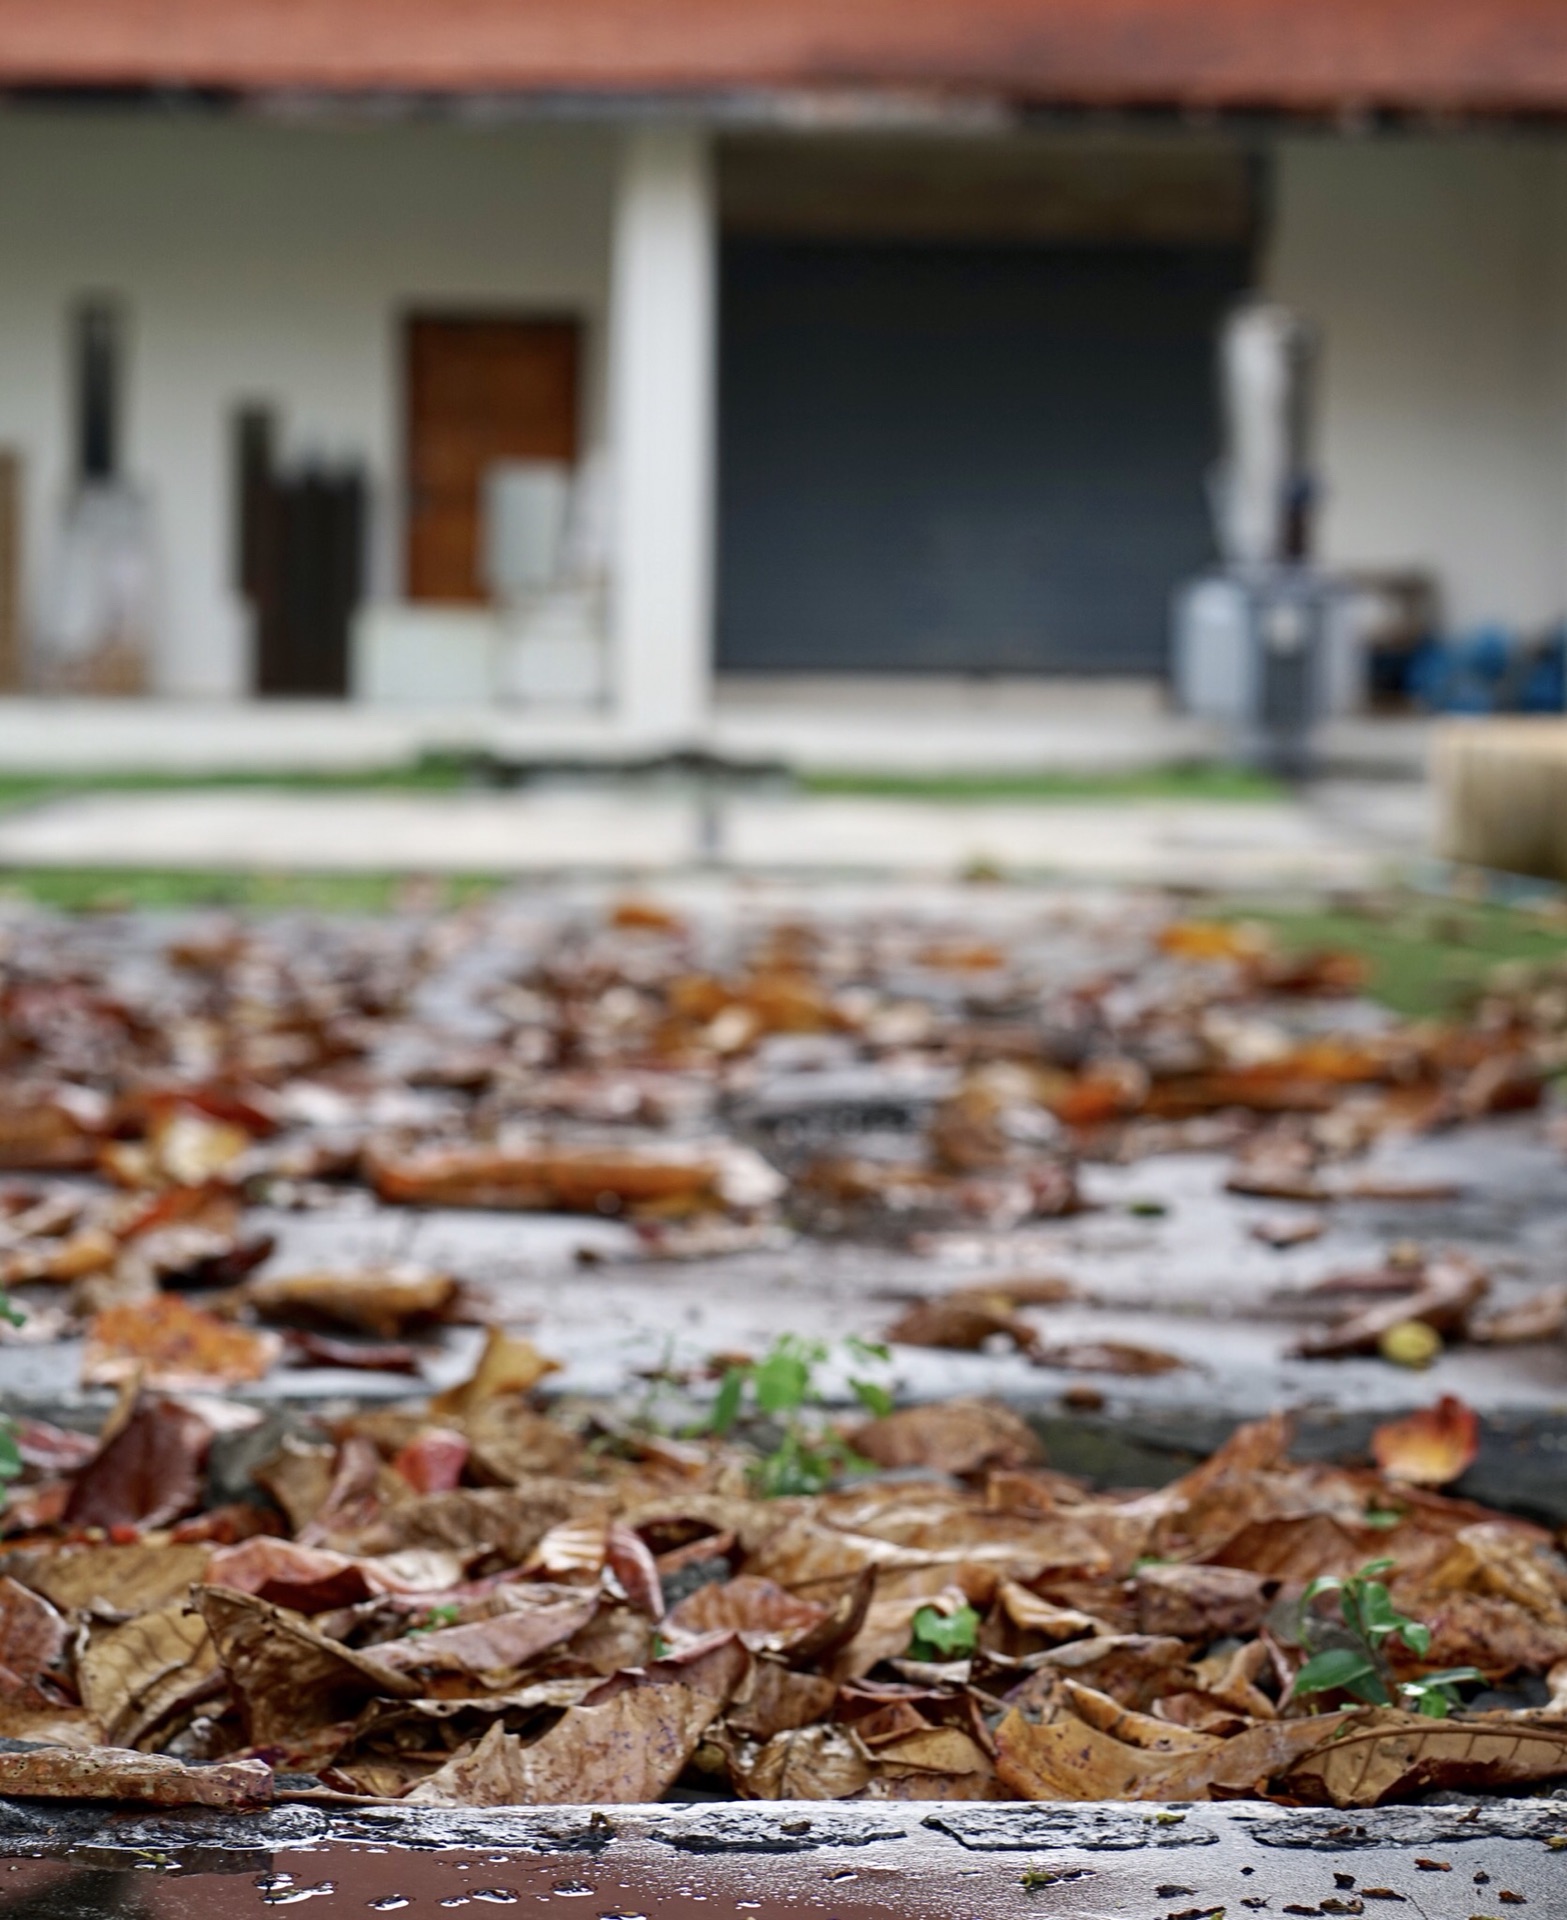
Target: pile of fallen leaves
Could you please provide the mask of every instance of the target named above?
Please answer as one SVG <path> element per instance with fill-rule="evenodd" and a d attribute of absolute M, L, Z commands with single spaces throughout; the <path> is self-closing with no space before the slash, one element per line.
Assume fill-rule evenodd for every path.
<path fill-rule="evenodd" d="M 919 1247 L 934 1233 L 1007 1230 L 1079 1210 L 1081 1162 L 1198 1147 L 1231 1152 L 1231 1191 L 1296 1204 L 1255 1230 L 1280 1246 L 1309 1238 L 1334 1200 L 1442 1198 L 1449 1189 L 1376 1178 L 1356 1164 L 1376 1141 L 1536 1105 L 1567 1051 L 1538 994 L 1495 992 L 1464 1019 L 1415 1023 L 1336 1012 L 1364 981 L 1351 955 L 1287 955 L 1246 924 L 1178 920 L 1150 901 L 1074 931 L 1063 911 L 984 939 L 908 913 L 710 925 L 634 899 L 608 909 L 512 923 L 459 915 L 379 923 L 270 926 L 225 922 L 149 944 L 42 920 L 0 929 L 0 1282 L 24 1308 L 23 1340 L 89 1332 L 94 1384 L 141 1365 L 153 1380 L 254 1380 L 278 1361 L 415 1371 L 407 1334 L 484 1311 L 450 1274 L 278 1272 L 254 1211 L 342 1205 L 510 1209 L 612 1218 L 630 1225 L 645 1258 L 687 1258 L 776 1245 L 799 1233 Z M 1399 1319 L 1464 1328 L 1485 1281 L 1443 1269 L 1406 1309 L 1328 1333 L 1322 1352 L 1371 1351 Z M 1567 1294 L 1539 1311 L 1567 1318 Z M 170 1296 L 208 1295 L 188 1312 Z"/>
<path fill-rule="evenodd" d="M 1567 1565 L 1542 1529 L 1412 1485 L 1429 1432 L 1390 1436 L 1391 1463 L 1417 1455 L 1411 1480 L 1368 1469 L 1290 1464 L 1282 1419 L 1246 1427 L 1201 1467 L 1160 1491 L 1107 1496 L 1047 1468 L 1031 1429 L 1004 1407 L 968 1400 L 894 1410 L 843 1434 L 855 1474 L 818 1494 L 759 1498 L 755 1452 L 731 1438 L 670 1438 L 594 1412 L 543 1411 L 532 1392 L 549 1365 L 524 1342 L 495 1334 L 471 1380 L 428 1403 L 278 1430 L 243 1406 L 127 1391 L 97 1438 L 24 1424 L 19 1501 L 56 1516 L 11 1543 L 0 1570 L 0 1733 L 0 1793 L 249 1805 L 280 1797 L 399 1799 L 428 1807 L 650 1801 L 672 1793 L 772 1799 L 1272 1800 L 1359 1807 L 1453 1786 L 1493 1788 L 1567 1776 Z M 1421 1627 L 1387 1646 L 1387 1679 L 1413 1697 L 1421 1676 L 1452 1671 L 1511 1694 L 1437 1718 L 1328 1691 L 1296 1692 L 1310 1649 L 1336 1632 L 1314 1583 L 1370 1563 L 1386 1568 L 1388 1601 Z"/>
<path fill-rule="evenodd" d="M 488 1312 L 458 1275 L 416 1268 L 315 1271 L 279 1267 L 260 1209 L 479 1206 L 620 1219 L 649 1258 L 697 1257 L 804 1233 L 919 1246 L 930 1232 L 1009 1229 L 1080 1208 L 1078 1164 L 1196 1146 L 1228 1151 L 1234 1192 L 1300 1207 L 1395 1192 L 1355 1165 L 1379 1138 L 1531 1107 L 1567 1059 L 1562 1023 L 1538 995 L 1496 993 L 1467 1020 L 1335 1024 L 1329 1010 L 1363 983 L 1352 959 L 1285 956 L 1254 931 L 1139 909 L 1113 931 L 1086 925 L 1069 961 L 1023 926 L 1008 940 L 896 915 L 712 929 L 636 900 L 605 912 L 484 927 L 472 918 L 272 929 L 231 923 L 159 943 L 39 922 L 0 930 L 0 1284 L 24 1305 L 21 1340 L 85 1333 L 84 1384 L 115 1396 L 97 1432 L 17 1420 L 18 1474 L 0 1519 L 0 1739 L 0 1792 L 251 1805 L 284 1793 L 457 1805 L 649 1800 L 673 1791 L 764 1798 L 1271 1798 L 1358 1806 L 1452 1785 L 1494 1787 L 1567 1775 L 1567 1569 L 1542 1530 L 1423 1489 L 1454 1477 L 1470 1440 L 1454 1416 L 1391 1447 L 1380 1471 L 1289 1464 L 1278 1423 L 1248 1429 L 1199 1470 L 1158 1493 L 1103 1495 L 1050 1470 L 1019 1419 L 974 1401 L 887 1412 L 833 1437 L 834 1484 L 767 1498 L 744 1434 L 672 1438 L 611 1410 L 548 1408 L 535 1397 L 551 1363 L 495 1330 L 472 1380 L 426 1402 L 418 1388 L 427 1330 Z M 1539 1337 L 1481 1313 L 1486 1277 L 1449 1256 L 1400 1259 L 1339 1289 L 1350 1312 L 1303 1351 L 1372 1352 L 1412 1324 L 1434 1337 Z M 1336 1628 L 1322 1581 L 1386 1560 L 1389 1603 L 1427 1631 L 1380 1647 L 1386 1699 L 1416 1699 L 1424 1675 L 1474 1670 L 1445 1719 L 1296 1684 Z M 901 1341 L 963 1349 L 1006 1338 L 1048 1365 L 1130 1372 L 1175 1363 L 1140 1349 L 1045 1344 L 1019 1311 L 1063 1296 L 1037 1278 L 920 1304 L 892 1332 Z M 227 1396 L 284 1361 L 409 1375 L 408 1406 L 287 1419 Z"/>

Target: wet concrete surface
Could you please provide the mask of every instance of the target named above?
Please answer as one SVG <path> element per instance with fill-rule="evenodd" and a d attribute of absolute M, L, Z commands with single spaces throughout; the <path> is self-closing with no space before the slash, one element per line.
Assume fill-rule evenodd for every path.
<path fill-rule="evenodd" d="M 1164 1920 L 1238 1920 L 1242 1914 L 1372 1914 L 1403 1910 L 1427 1920 L 1480 1920 L 1525 1909 L 1554 1917 L 1567 1909 L 1567 1805 L 1543 1802 L 1341 1813 L 1249 1807 L 848 1807 L 563 1809 L 447 1815 L 392 1809 L 331 1813 L 301 1806 L 248 1816 L 98 1814 L 81 1808 L 46 1812 L 0 1803 L 0 1914 L 37 1920 L 99 1915 L 116 1920 L 231 1920 L 279 1906 L 305 1905 L 317 1920 L 369 1912 L 421 1915 L 512 1906 L 601 1920 L 698 1920 L 709 1914 L 872 1920 L 889 1915 L 965 1920 L 1032 1920 L 1041 1914 Z"/>
<path fill-rule="evenodd" d="M 1261 1245 L 1249 1228 L 1281 1207 L 1224 1194 L 1225 1155 L 1181 1154 L 1083 1170 L 1091 1212 L 1004 1233 L 938 1235 L 920 1252 L 787 1236 L 755 1251 L 699 1261 L 642 1259 L 628 1228 L 579 1218 L 377 1208 L 353 1192 L 317 1211 L 257 1213 L 256 1224 L 277 1235 L 276 1271 L 411 1260 L 451 1269 L 479 1287 L 502 1319 L 563 1364 L 551 1384 L 558 1393 L 634 1404 L 679 1421 L 691 1405 L 646 1380 L 649 1369 L 699 1369 L 713 1352 L 760 1351 L 782 1332 L 835 1340 L 880 1337 L 911 1301 L 990 1279 L 1051 1275 L 1070 1280 L 1086 1298 L 1022 1314 L 1049 1342 L 1120 1341 L 1163 1350 L 1185 1365 L 1151 1378 L 1062 1372 L 1010 1351 L 971 1354 L 898 1346 L 888 1378 L 904 1399 L 997 1393 L 1047 1423 L 1087 1386 L 1104 1397 L 1089 1427 L 1157 1435 L 1159 1448 L 1193 1453 L 1210 1448 L 1229 1426 L 1280 1405 L 1301 1409 L 1306 1426 L 1357 1438 L 1369 1421 L 1452 1392 L 1494 1423 L 1530 1421 L 1553 1480 L 1558 1426 L 1567 1434 L 1567 1344 L 1449 1349 L 1427 1371 L 1411 1372 L 1372 1358 L 1328 1362 L 1288 1357 L 1300 1332 L 1336 1310 L 1308 1293 L 1325 1276 L 1374 1265 L 1399 1241 L 1469 1252 L 1492 1273 L 1492 1303 L 1508 1306 L 1561 1279 L 1567 1235 L 1567 1156 L 1547 1138 L 1547 1120 L 1531 1115 L 1390 1146 L 1370 1164 L 1394 1177 L 1458 1183 L 1454 1200 L 1335 1203 L 1319 1241 L 1283 1252 Z M 80 1392 L 81 1343 L 0 1346 L 0 1392 L 9 1404 L 87 1414 L 104 1400 Z M 260 1404 L 404 1396 L 423 1389 L 403 1376 L 284 1367 L 242 1394 Z M 476 1326 L 447 1329 L 425 1363 L 431 1387 L 463 1378 L 483 1336 Z M 846 1381 L 827 1371 L 824 1384 L 847 1401 Z"/>

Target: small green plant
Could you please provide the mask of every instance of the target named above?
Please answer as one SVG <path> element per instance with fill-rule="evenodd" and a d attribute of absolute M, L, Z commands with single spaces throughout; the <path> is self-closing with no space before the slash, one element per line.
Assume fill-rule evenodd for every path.
<path fill-rule="evenodd" d="M 744 1421 L 766 1422 L 781 1434 L 775 1446 L 759 1458 L 751 1474 L 757 1491 L 765 1497 L 818 1493 L 846 1472 L 870 1467 L 816 1412 L 823 1402 L 815 1371 L 831 1357 L 828 1344 L 785 1334 L 777 1339 L 762 1359 L 728 1367 L 703 1430 L 724 1436 Z M 848 1383 L 861 1406 L 878 1418 L 892 1410 L 892 1398 L 884 1385 L 853 1375 Z M 887 1348 L 851 1338 L 844 1347 L 852 1361 L 885 1363 L 891 1358 Z"/>
<path fill-rule="evenodd" d="M 1448 1669 L 1399 1683 L 1392 1678 L 1386 1652 L 1394 1640 L 1422 1659 L 1432 1644 L 1430 1628 L 1398 1611 L 1381 1576 L 1395 1567 L 1391 1559 L 1372 1560 L 1353 1576 L 1319 1578 L 1306 1587 L 1301 1606 L 1301 1636 L 1308 1646 L 1330 1634 L 1333 1642 L 1314 1651 L 1297 1676 L 1293 1690 L 1296 1698 L 1337 1690 L 1367 1704 L 1387 1707 L 1401 1702 L 1429 1718 L 1442 1719 L 1461 1703 L 1457 1685 L 1484 1678 L 1473 1666 Z M 1311 1612 L 1316 1599 L 1337 1594 L 1340 1620 L 1330 1624 Z"/>
<path fill-rule="evenodd" d="M 20 1475 L 23 1465 L 13 1421 L 0 1414 L 0 1507 L 5 1504 L 5 1486 Z M 4 1291 L 0 1289 L 0 1319 L 14 1326 L 22 1325 L 25 1318 Z"/>
<path fill-rule="evenodd" d="M 916 1661 L 937 1663 L 967 1658 L 976 1651 L 980 1617 L 972 1607 L 965 1603 L 950 1612 L 943 1612 L 933 1605 L 923 1606 L 913 1615 L 911 1641 L 906 1657 Z"/>
<path fill-rule="evenodd" d="M 461 1609 L 457 1603 L 451 1602 L 433 1606 L 422 1623 L 407 1630 L 410 1636 L 428 1634 L 459 1624 Z"/>

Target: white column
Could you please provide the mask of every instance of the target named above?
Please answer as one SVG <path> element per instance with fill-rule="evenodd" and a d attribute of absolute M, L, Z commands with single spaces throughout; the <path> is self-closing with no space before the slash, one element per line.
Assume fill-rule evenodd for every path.
<path fill-rule="evenodd" d="M 609 364 L 609 435 L 614 501 L 611 588 L 612 671 L 616 710 L 628 729 L 651 742 L 682 745 L 693 740 L 707 720 L 712 672 L 716 218 L 708 137 L 693 127 L 651 125 L 627 130 L 621 155 L 613 226 Z"/>

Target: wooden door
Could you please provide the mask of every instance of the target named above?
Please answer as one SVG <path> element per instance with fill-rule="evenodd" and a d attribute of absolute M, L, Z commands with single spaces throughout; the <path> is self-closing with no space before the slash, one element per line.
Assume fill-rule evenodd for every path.
<path fill-rule="evenodd" d="M 413 601 L 482 603 L 488 598 L 480 575 L 482 482 L 486 468 L 504 459 L 576 460 L 580 332 L 575 320 L 421 317 L 412 317 L 407 328 L 408 486 L 406 592 Z"/>

